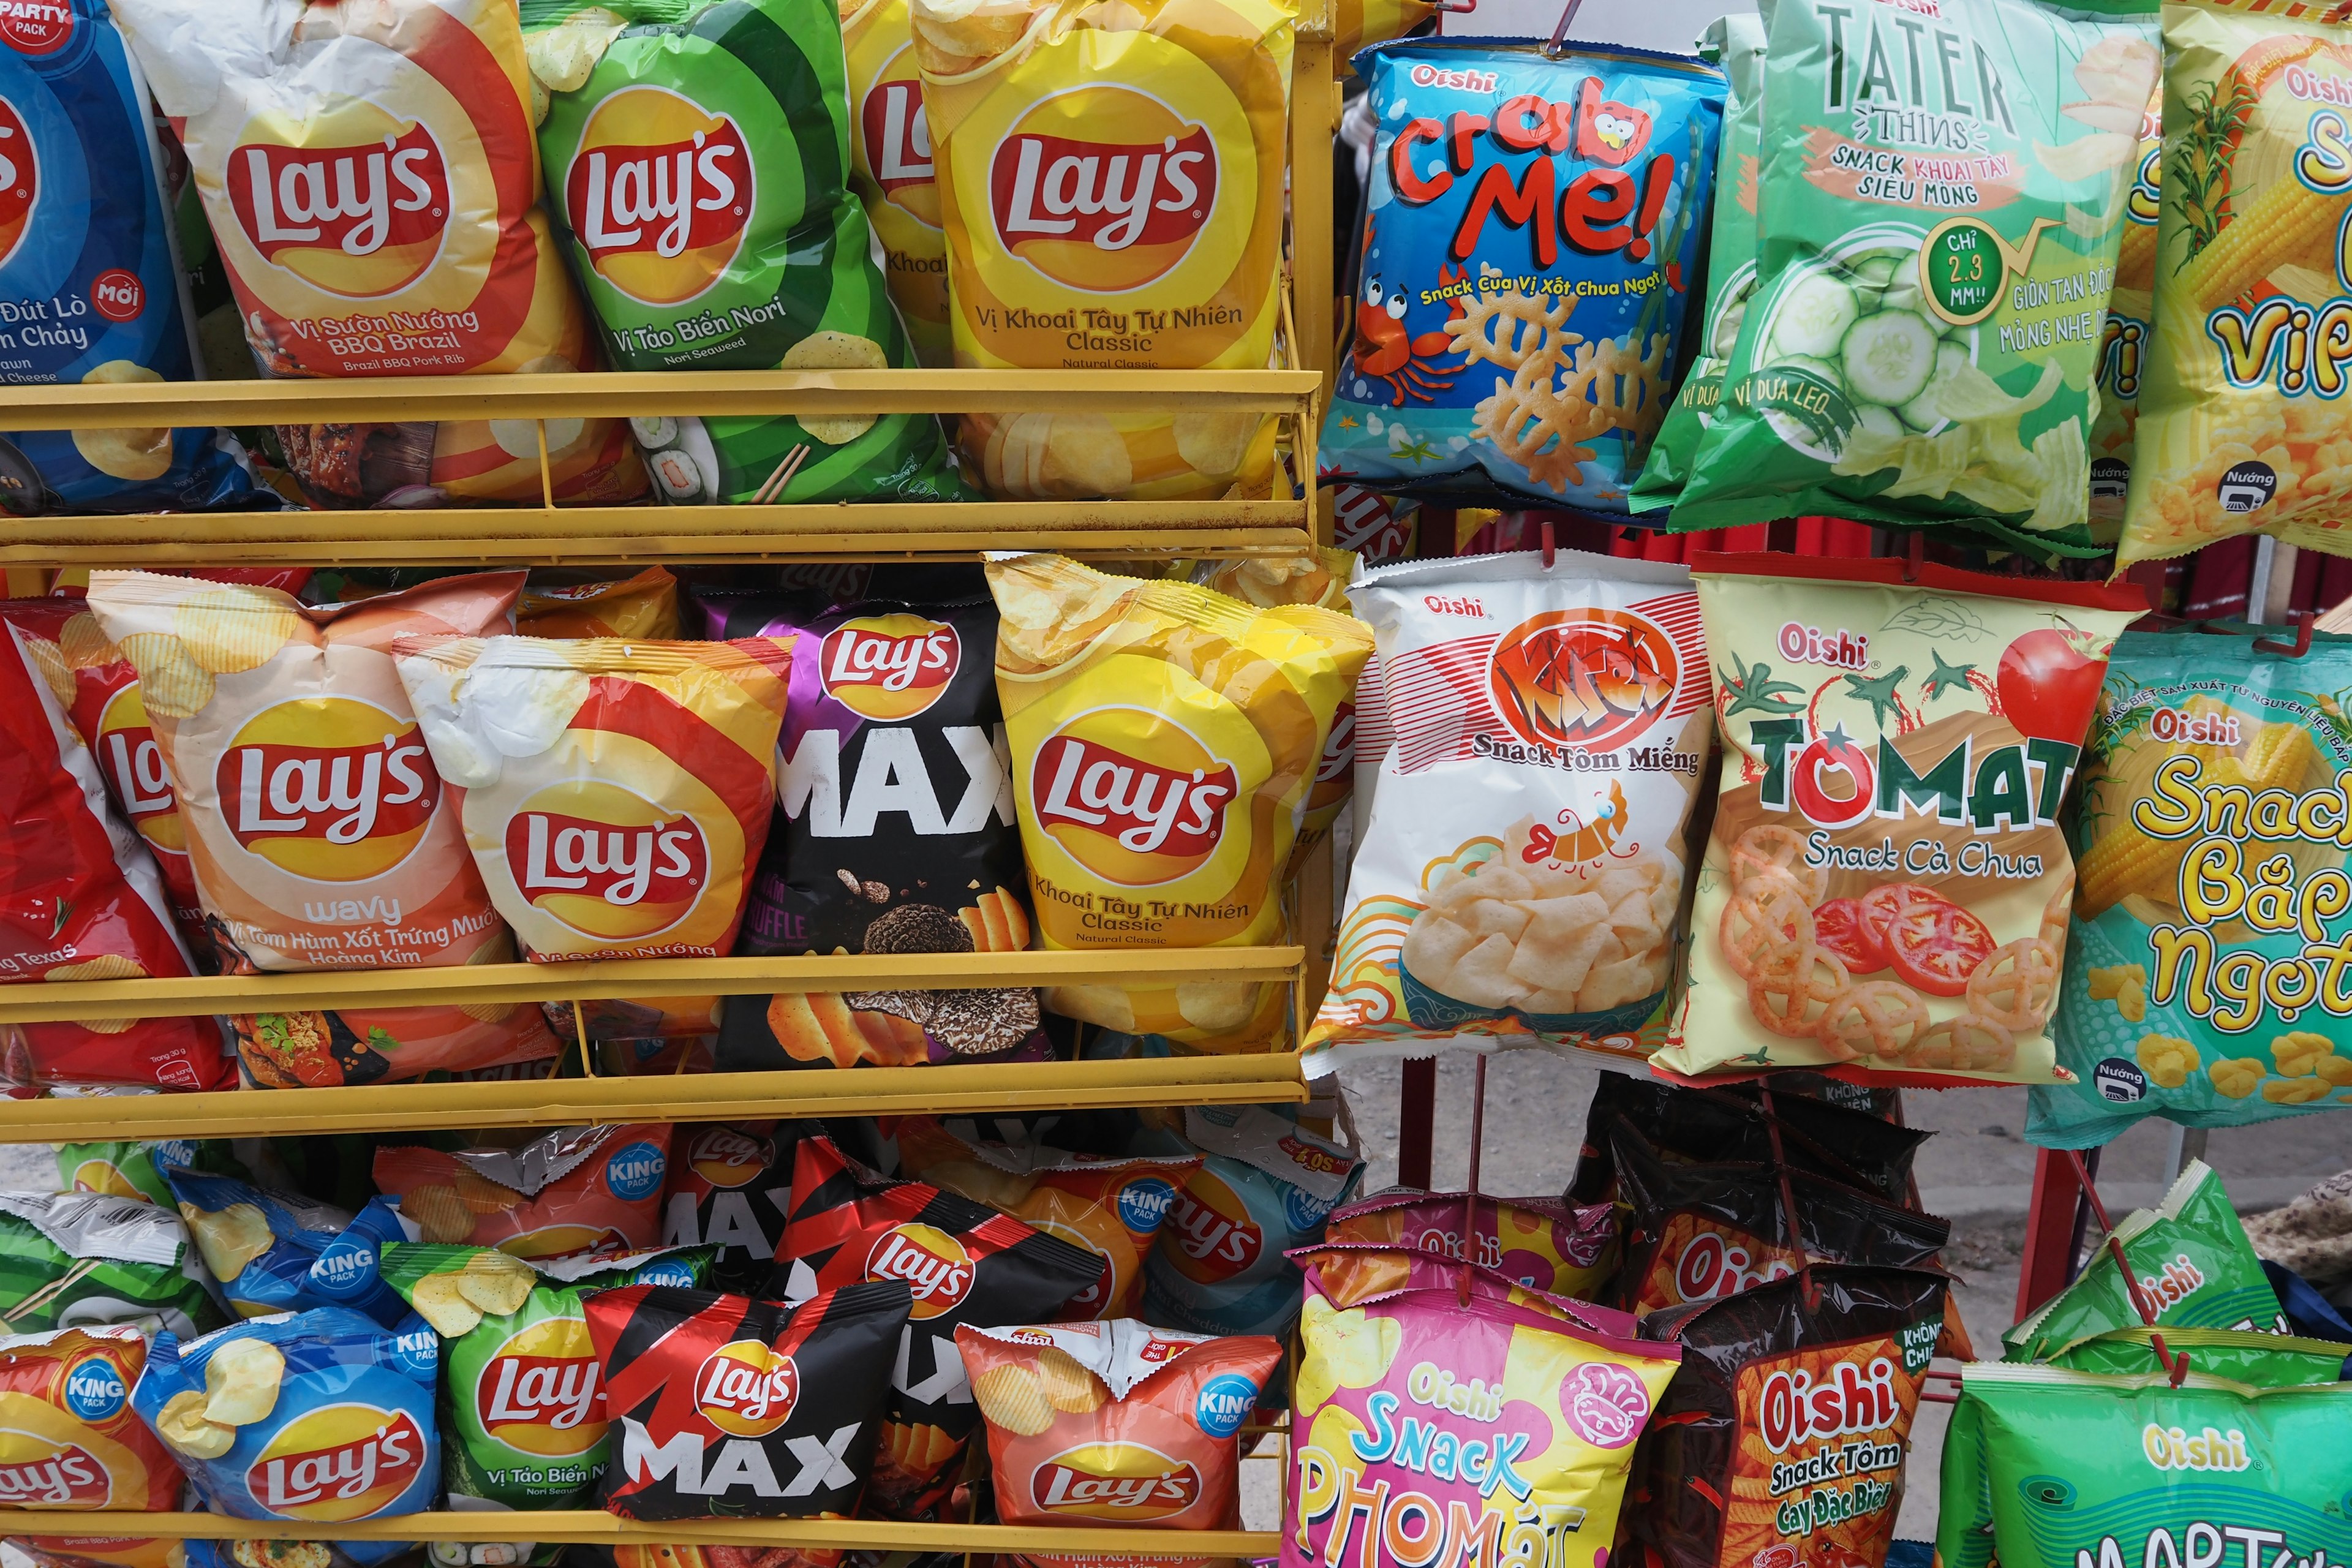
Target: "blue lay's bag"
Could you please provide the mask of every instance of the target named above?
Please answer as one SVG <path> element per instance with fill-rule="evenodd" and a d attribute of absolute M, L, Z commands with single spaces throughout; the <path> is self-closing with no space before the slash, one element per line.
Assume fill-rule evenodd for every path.
<path fill-rule="evenodd" d="M 290 1194 L 266 1190 L 230 1177 L 170 1165 L 163 1171 L 205 1263 L 233 1310 L 247 1319 L 311 1308 L 338 1307 L 358 1310 L 387 1328 L 403 1322 L 410 1308 L 379 1276 L 380 1252 L 385 1244 L 415 1241 L 415 1227 L 383 1197 L 372 1198 L 355 1218 L 331 1205 Z"/>
<path fill-rule="evenodd" d="M 1321 435 L 1320 480 L 1471 504 L 1567 508 L 1623 516 L 1629 486 L 1671 402 L 1713 178 L 1727 82 L 1723 73 L 1693 58 L 1579 45 L 1553 58 L 1535 41 L 1421 39 L 1385 44 L 1356 56 L 1356 69 L 1369 79 L 1376 125 L 1352 340 Z"/>
<path fill-rule="evenodd" d="M 324 1308 L 252 1320 L 184 1343 L 168 1331 L 157 1335 L 131 1398 L 139 1415 L 161 1437 L 213 1512 L 236 1518 L 339 1524 L 426 1510 L 439 1494 L 440 1458 L 434 1410 L 440 1338 L 420 1316 L 395 1331 L 345 1308 Z M 379 1563 L 412 1550 L 412 1542 L 367 1540 L 331 1542 L 335 1568 Z M 226 1542 L 215 1556 L 201 1557 L 190 1542 L 189 1568 L 231 1561 Z"/>
<path fill-rule="evenodd" d="M 0 380 L 12 384 L 127 384 L 194 379 L 194 346 L 145 86 L 102 0 L 60 0 L 0 10 Z M 247 501 L 253 488 L 237 447 L 213 428 L 108 428 L 15 433 L 0 437 L 0 508 L 11 512 L 189 510 Z"/>

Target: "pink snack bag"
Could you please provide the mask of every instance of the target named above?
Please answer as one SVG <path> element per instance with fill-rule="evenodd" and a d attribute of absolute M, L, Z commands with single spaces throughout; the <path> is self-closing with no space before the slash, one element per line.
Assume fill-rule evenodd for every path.
<path fill-rule="evenodd" d="M 1501 1198 L 1403 1190 L 1376 1194 L 1332 1211 L 1327 1224 L 1327 1239 L 1386 1244 L 1475 1263 L 1537 1290 L 1585 1299 L 1598 1292 L 1614 1271 L 1619 1258 L 1617 1217 L 1614 1205 L 1573 1205 L 1553 1197 Z M 1475 1215 L 1475 1252 L 1465 1247 L 1465 1219 Z"/>

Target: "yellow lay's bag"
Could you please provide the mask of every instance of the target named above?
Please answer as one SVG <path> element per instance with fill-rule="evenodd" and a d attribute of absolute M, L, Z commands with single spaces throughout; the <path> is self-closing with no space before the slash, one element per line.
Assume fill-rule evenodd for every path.
<path fill-rule="evenodd" d="M 1255 607 L 1189 583 L 1113 577 L 1056 555 L 992 555 L 987 572 L 1001 615 L 995 671 L 1013 757 L 1013 786 L 1040 934 L 1047 949 L 1180 948 L 1265 944 L 1284 938 L 1277 888 L 1331 725 L 1372 647 L 1370 630 L 1352 617 L 1312 605 Z M 1195 982 L 1163 987 L 1063 986 L 1046 992 L 1049 1008 L 1113 1029 L 1154 1034 L 1212 1049 L 1264 1046 L 1280 1028 L 1282 989 L 1253 983 Z"/>
<path fill-rule="evenodd" d="M 909 0 L 841 0 L 840 16 L 849 75 L 852 182 L 883 249 L 887 293 L 898 308 L 919 362 L 928 367 L 953 364 L 946 249 L 922 82 L 911 47 Z"/>
<path fill-rule="evenodd" d="M 920 67 L 953 280 L 955 363 L 982 369 L 1259 368 L 1270 363 L 1278 313 L 1286 139 L 1296 4 L 1281 0 L 912 0 L 913 54 Z M 1209 499 L 1271 478 L 1274 430 L 1259 415 L 1202 411 L 1171 415 L 1036 414 L 966 416 L 961 436 L 965 469 L 999 498 Z"/>

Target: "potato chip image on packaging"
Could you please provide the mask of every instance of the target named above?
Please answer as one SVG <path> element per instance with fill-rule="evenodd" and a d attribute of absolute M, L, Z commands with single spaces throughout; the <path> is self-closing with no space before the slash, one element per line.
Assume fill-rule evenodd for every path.
<path fill-rule="evenodd" d="M 1371 644 L 1369 630 L 1351 617 L 1314 605 L 1253 606 L 1189 584 L 1115 577 L 1055 555 L 992 555 L 986 571 L 1000 613 L 995 670 L 1011 744 L 1013 789 L 1040 935 L 1046 949 L 1244 945 L 1274 941 L 1285 926 L 1276 888 L 1339 706 L 1348 699 Z M 1284 993 L 1274 985 L 1202 982 L 1166 987 L 1061 986 L 1046 992 L 1048 1008 L 1104 1026 L 1214 1048 L 1262 1048 L 1280 1031 Z"/>
<path fill-rule="evenodd" d="M 506 629 L 522 573 L 450 577 L 351 605 L 310 607 L 280 590 L 135 573 L 94 572 L 89 605 L 100 630 L 135 666 L 153 736 L 177 791 L 196 881 L 221 949 L 256 971 L 428 966 L 467 963 L 506 941 L 394 667 L 391 644 L 403 632 L 467 635 Z"/>
<path fill-rule="evenodd" d="M 1281 273 L 1286 132 L 1297 7 L 1287 0 L 1084 0 L 1073 5 L 912 0 L 913 56 L 920 68 L 952 282 L 955 363 L 994 369 L 1265 368 L 1274 352 Z M 965 416 L 960 438 L 964 468 L 999 499 L 1215 499 L 1237 483 L 1261 489 L 1272 477 L 1274 426 L 1258 415 L 1024 414 Z"/>
<path fill-rule="evenodd" d="M 631 574 L 625 570 L 546 568 L 530 572 L 516 610 L 516 629 L 519 635 L 564 638 L 620 637 L 640 640 L 675 640 L 679 631 L 677 580 L 670 573 L 656 564 Z"/>
<path fill-rule="evenodd" d="M 940 367 L 953 364 L 947 254 L 932 143 L 910 26 L 910 0 L 840 0 L 839 15 L 849 73 L 851 181 L 883 250 L 886 281 L 919 363 Z"/>
<path fill-rule="evenodd" d="M 1713 741 L 1707 668 L 1688 572 L 1678 566 L 1563 553 L 1549 570 L 1531 553 L 1398 564 L 1362 573 L 1350 597 L 1377 632 L 1389 735 L 1366 838 L 1351 872 L 1331 985 L 1307 1038 L 1308 1071 L 1322 1074 L 1350 1057 L 1424 1053 L 1432 1041 L 1468 1036 L 1486 1047 L 1541 1046 L 1642 1058 L 1662 1041 L 1686 862 L 1684 837 Z"/>
<path fill-rule="evenodd" d="M 365 1313 L 388 1328 L 405 1318 L 407 1307 L 378 1277 L 378 1261 L 383 1246 L 415 1239 L 413 1230 L 386 1199 L 372 1197 L 357 1216 L 299 1194 L 261 1188 L 230 1177 L 168 1164 L 163 1172 L 201 1257 L 229 1306 L 247 1318 L 322 1306 L 347 1307 Z"/>

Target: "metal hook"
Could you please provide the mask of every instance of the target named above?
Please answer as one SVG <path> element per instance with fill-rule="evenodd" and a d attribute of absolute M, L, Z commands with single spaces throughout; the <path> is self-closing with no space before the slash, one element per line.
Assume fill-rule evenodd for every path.
<path fill-rule="evenodd" d="M 2291 647 L 2267 638 L 2256 640 L 2252 646 L 2255 651 L 2278 654 L 2299 659 L 2307 656 L 2312 646 L 2315 616 L 2306 614 L 2296 622 L 2294 641 Z"/>
<path fill-rule="evenodd" d="M 1554 522 L 1548 518 L 1540 522 L 1540 535 L 1541 563 L 1544 569 L 1549 572 L 1554 565 L 1556 550 Z M 1574 0 L 1571 0 L 1570 10 L 1574 9 Z"/>
<path fill-rule="evenodd" d="M 1915 531 L 1907 534 L 1903 580 L 1906 584 L 1916 584 L 1918 581 L 1919 571 L 1924 563 L 1925 534 Z"/>
<path fill-rule="evenodd" d="M 1548 42 L 1541 51 L 1547 58 L 1558 58 L 1563 51 L 1566 36 L 1580 8 L 1583 0 L 1566 0 L 1560 16 Z"/>

